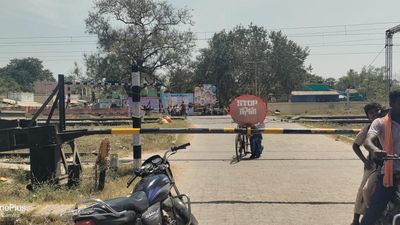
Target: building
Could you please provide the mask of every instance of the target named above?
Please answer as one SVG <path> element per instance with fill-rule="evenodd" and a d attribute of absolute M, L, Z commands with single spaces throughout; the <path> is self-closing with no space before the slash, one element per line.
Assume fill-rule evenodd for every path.
<path fill-rule="evenodd" d="M 339 100 L 339 94 L 337 91 L 333 90 L 328 90 L 330 91 L 292 91 L 291 94 L 290 101 L 293 102 L 338 102 Z"/>

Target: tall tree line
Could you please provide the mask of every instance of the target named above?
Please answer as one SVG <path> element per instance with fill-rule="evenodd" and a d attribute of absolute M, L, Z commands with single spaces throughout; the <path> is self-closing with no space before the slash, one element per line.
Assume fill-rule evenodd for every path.
<path fill-rule="evenodd" d="M 171 71 L 171 78 L 172 82 L 171 91 L 186 91 L 181 89 L 183 87 L 207 83 L 216 85 L 217 87 L 219 101 L 223 104 L 227 104 L 234 97 L 245 93 L 258 95 L 265 98 L 271 93 L 277 95 L 288 95 L 293 90 L 301 86 L 309 73 L 304 63 L 308 55 L 308 49 L 301 47 L 294 42 L 290 40 L 281 32 L 269 32 L 264 28 L 252 24 L 247 27 L 242 26 L 238 26 L 230 31 L 222 31 L 215 34 L 211 39 L 208 47 L 200 50 L 200 53 L 196 59 L 191 65 Z M 178 81 L 189 81 L 190 85 L 185 85 L 177 86 Z"/>
<path fill-rule="evenodd" d="M 17 91 L 32 92 L 34 88 L 32 84 L 36 81 L 55 81 L 53 74 L 49 70 L 44 68 L 42 61 L 36 58 L 28 57 L 29 58 L 17 59 L 13 59 L 4 67 L 0 69 L 0 93 L 2 94 L 6 93 L 10 91 Z"/>

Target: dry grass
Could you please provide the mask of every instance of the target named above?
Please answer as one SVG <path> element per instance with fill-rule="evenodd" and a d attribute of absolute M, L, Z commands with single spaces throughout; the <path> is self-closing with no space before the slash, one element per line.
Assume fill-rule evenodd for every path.
<path fill-rule="evenodd" d="M 329 123 L 309 123 L 305 122 L 307 123 L 300 123 L 303 125 L 307 127 L 314 128 L 325 128 L 344 129 L 361 129 L 365 124 L 356 123 L 354 124 L 349 124 Z M 356 136 L 356 134 L 350 134 L 348 135 L 327 135 L 338 141 L 343 141 L 347 143 L 352 143 L 354 140 Z"/>
<path fill-rule="evenodd" d="M 80 138 L 76 140 L 76 144 L 80 152 L 85 153 L 97 153 L 99 146 L 101 142 L 104 138 L 109 138 L 111 145 L 111 149 L 110 153 L 117 153 L 121 157 L 126 157 L 132 154 L 132 135 L 115 135 L 111 136 L 97 135 L 95 136 L 89 136 Z M 172 142 L 179 142 L 185 139 L 184 135 L 166 134 L 146 134 L 141 136 L 142 146 L 143 152 L 150 152 L 168 148 Z M 143 124 L 143 128 L 181 128 L 189 127 L 189 123 L 184 120 L 174 120 L 173 123 L 169 124 L 162 125 L 157 123 L 147 124 Z M 98 126 L 94 127 L 75 127 L 70 129 L 108 129 L 111 127 L 101 127 Z M 93 159 L 96 157 L 94 156 L 88 158 Z M 66 149 L 69 148 L 65 145 Z M 127 127 L 125 126 L 119 126 L 122 127 Z"/>
<path fill-rule="evenodd" d="M 337 108 L 318 110 L 312 110 L 308 111 L 305 115 L 363 115 L 365 114 L 362 106 L 352 106 L 348 109 L 337 109 Z"/>
<path fill-rule="evenodd" d="M 50 203 L 69 204 L 75 203 L 81 199 L 94 197 L 104 199 L 126 195 L 132 189 L 126 189 L 126 183 L 132 173 L 132 165 L 121 165 L 117 173 L 109 171 L 107 173 L 105 189 L 101 192 L 95 190 L 94 172 L 93 168 L 89 167 L 84 168 L 82 176 L 84 178 L 79 186 L 75 188 L 69 189 L 65 187 L 56 187 L 44 184 L 33 192 L 27 191 L 26 184 L 29 183 L 28 171 L 19 170 L 0 169 L 0 177 L 4 177 L 13 182 L 6 182 L 0 183 L 0 203 L 26 203 L 37 204 Z M 161 135 L 153 134 L 142 135 L 142 146 L 144 152 L 168 149 L 173 141 L 179 144 L 188 140 L 188 135 L 163 134 Z M 120 158 L 132 154 L 132 136 L 107 136 L 110 140 L 111 144 L 111 149 L 110 153 L 118 153 Z M 101 142 L 106 136 L 99 136 L 82 137 L 76 141 L 80 152 L 97 152 Z M 153 124 L 146 124 L 142 127 L 189 127 L 189 122 L 181 120 L 177 120 L 170 124 L 165 125 Z M 95 155 L 83 158 L 94 162 Z"/>
<path fill-rule="evenodd" d="M 93 198 L 108 199 L 117 197 L 126 196 L 133 188 L 138 180 L 137 180 L 131 185 L 129 189 L 126 188 L 126 183 L 132 173 L 132 166 L 124 165 L 116 172 L 107 171 L 107 175 L 105 189 L 101 192 L 95 190 L 94 187 L 93 172 L 88 170 L 85 171 L 84 175 L 86 178 L 82 180 L 81 186 L 71 189 L 47 185 L 43 185 L 33 192 L 28 192 L 25 188 L 24 184 L 28 181 L 25 173 L 20 174 L 16 174 L 14 179 L 19 181 L 12 184 L 0 184 L 0 188 L 2 195 L 0 195 L 0 203 L 5 204 L 9 203 L 16 204 L 31 204 L 38 205 L 55 204 L 72 205 L 81 200 L 89 198 Z M 32 211 L 24 214 L 20 214 L 17 212 L 8 212 L 6 216 L 2 217 L 0 215 L 0 224 L 9 225 L 34 225 L 51 224 L 58 225 L 71 223 L 70 218 L 52 214 L 47 216 L 37 215 Z M 7 170 L 2 170 L 2 171 L 0 176 L 13 174 L 17 171 Z M 172 171 L 175 171 L 180 169 L 173 166 Z M 174 173 L 175 175 L 180 173 Z"/>
<path fill-rule="evenodd" d="M 122 165 L 117 172 L 107 171 L 106 184 L 104 190 L 100 192 L 95 189 L 94 170 L 89 168 L 85 169 L 82 175 L 84 178 L 79 186 L 70 189 L 64 186 L 58 187 L 46 184 L 41 185 L 40 187 L 36 187 L 34 191 L 31 192 L 26 189 L 26 185 L 29 181 L 27 171 L 1 169 L 1 176 L 4 176 L 14 181 L 9 183 L 0 183 L 0 202 L 4 203 L 23 204 L 27 204 L 31 203 L 36 204 L 48 203 L 69 204 L 73 204 L 82 199 L 94 197 L 104 199 L 111 198 L 117 196 L 124 196 L 131 190 L 126 188 L 126 183 L 133 171 L 131 165 Z"/>
<path fill-rule="evenodd" d="M 12 215 L 8 217 L 0 218 L 0 224 L 5 225 L 32 225 L 36 224 L 39 225 L 46 224 L 57 225 L 61 225 L 70 224 L 66 220 L 54 215 L 43 217 L 34 216 L 31 214 L 24 214 L 16 217 Z"/>

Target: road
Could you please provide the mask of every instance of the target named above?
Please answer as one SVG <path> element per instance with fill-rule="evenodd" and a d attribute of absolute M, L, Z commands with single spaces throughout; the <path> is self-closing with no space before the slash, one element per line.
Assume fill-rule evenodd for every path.
<path fill-rule="evenodd" d="M 261 159 L 255 160 L 244 160 L 237 163 L 231 163 L 234 155 L 234 134 L 200 134 L 192 136 L 192 144 L 187 151 L 174 155 L 171 162 L 177 169 L 177 184 L 182 193 L 186 193 L 190 196 L 193 203 L 192 211 L 202 225 L 210 224 L 217 225 L 261 224 L 300 225 L 322 224 L 327 225 L 350 224 L 353 212 L 353 204 L 358 186 L 361 180 L 363 165 L 357 160 L 349 144 L 338 141 L 331 137 L 324 135 L 264 135 L 263 144 L 265 148 Z M 223 128 L 235 126 L 229 117 L 191 117 L 191 122 L 197 127 Z M 266 127 L 288 127 L 295 128 L 300 126 L 296 124 L 271 121 L 266 123 Z"/>

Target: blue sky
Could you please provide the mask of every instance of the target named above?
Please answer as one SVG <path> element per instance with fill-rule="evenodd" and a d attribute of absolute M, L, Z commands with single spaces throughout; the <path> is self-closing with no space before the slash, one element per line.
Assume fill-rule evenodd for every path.
<path fill-rule="evenodd" d="M 172 4 L 178 7 L 186 7 L 193 9 L 192 13 L 195 24 L 191 29 L 196 32 L 200 40 L 196 42 L 198 48 L 206 47 L 208 38 L 215 32 L 224 29 L 232 29 L 236 24 L 247 25 L 251 23 L 273 30 L 280 29 L 292 39 L 302 46 L 309 46 L 311 52 L 306 63 L 312 65 L 315 73 L 324 77 L 338 77 L 343 75 L 351 68 L 358 70 L 372 62 L 376 66 L 384 65 L 384 34 L 385 30 L 400 23 L 400 17 L 398 13 L 400 6 L 400 1 L 342 0 L 328 1 L 318 0 L 246 0 L 233 1 L 223 0 L 204 0 L 200 1 L 188 0 L 171 0 Z M 10 58 L 20 58 L 30 56 L 40 58 L 44 63 L 55 75 L 61 73 L 66 74 L 72 70 L 74 61 L 83 66 L 83 54 L 96 51 L 96 37 L 89 37 L 85 32 L 84 20 L 93 4 L 88 0 L 2 0 L 0 7 L 0 26 L 3 30 L 0 34 L 0 66 L 5 66 Z M 399 48 L 394 47 L 394 71 L 400 76 Z M 394 44 L 400 43 L 400 34 L 398 34 Z"/>

